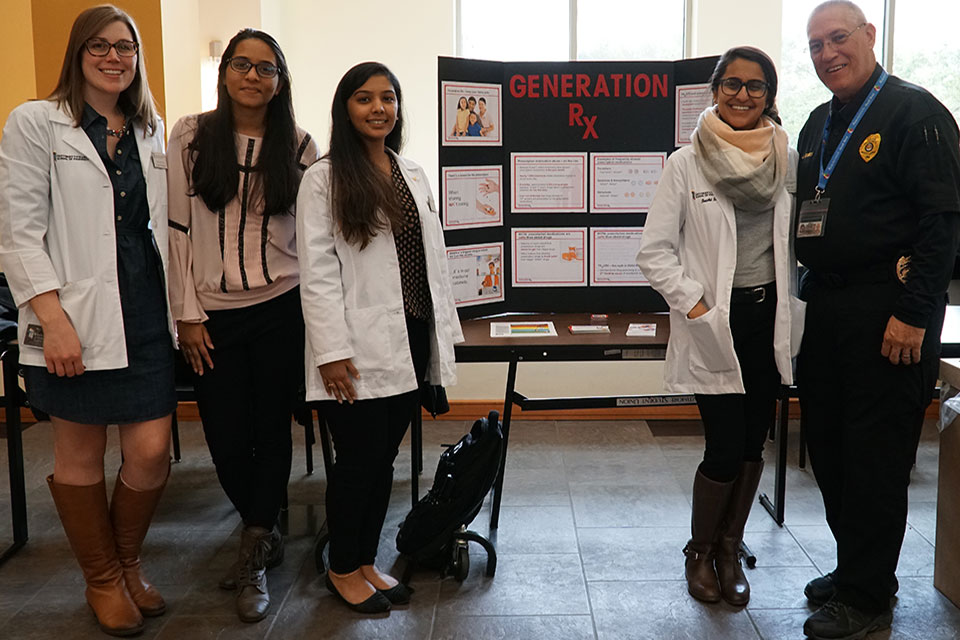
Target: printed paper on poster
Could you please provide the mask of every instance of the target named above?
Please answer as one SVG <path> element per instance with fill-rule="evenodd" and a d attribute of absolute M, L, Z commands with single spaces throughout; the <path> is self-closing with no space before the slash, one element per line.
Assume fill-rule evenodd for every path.
<path fill-rule="evenodd" d="M 502 270 L 503 242 L 479 244 L 448 247 L 446 251 L 454 299 L 457 307 L 470 306 L 504 301 Z"/>
<path fill-rule="evenodd" d="M 606 227 L 604 228 L 591 228 L 590 243 L 590 253 L 591 259 L 590 286 L 649 286 L 649 282 L 640 269 L 636 261 L 643 233 L 643 227 Z"/>
<path fill-rule="evenodd" d="M 649 210 L 666 161 L 666 152 L 635 153 L 592 153 L 590 157 L 591 213 L 641 213 Z"/>
<path fill-rule="evenodd" d="M 585 260 L 586 228 L 513 228 L 512 233 L 512 283 L 514 287 L 543 287 L 586 286 L 586 264 Z"/>
<path fill-rule="evenodd" d="M 443 81 L 441 87 L 443 112 L 441 138 L 443 146 L 501 146 L 503 133 L 502 110 L 502 85 L 465 82 Z"/>
<path fill-rule="evenodd" d="M 700 114 L 706 109 L 712 105 L 712 93 L 709 83 L 676 86 L 675 143 L 677 147 L 690 144 L 690 137 L 696 127 Z"/>
<path fill-rule="evenodd" d="M 498 165 L 484 166 L 444 167 L 442 171 L 444 200 L 443 229 L 449 229 L 498 226 L 503 225 L 501 188 L 502 182 L 502 167 Z"/>
<path fill-rule="evenodd" d="M 517 213 L 528 212 L 547 213 L 562 212 L 587 213 L 586 193 L 587 189 L 587 152 L 524 153 L 511 153 L 511 198 L 512 212 Z"/>

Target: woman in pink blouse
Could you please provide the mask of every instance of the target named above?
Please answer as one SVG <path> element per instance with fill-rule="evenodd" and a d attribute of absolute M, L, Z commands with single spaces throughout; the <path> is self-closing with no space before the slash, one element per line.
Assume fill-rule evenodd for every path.
<path fill-rule="evenodd" d="M 237 591 L 237 612 L 242 621 L 255 622 L 264 618 L 270 603 L 264 569 L 281 564 L 284 543 L 276 524 L 285 495 L 291 464 L 291 416 L 302 378 L 304 346 L 295 233 L 295 202 L 301 174 L 319 155 L 311 136 L 295 125 L 288 68 L 279 45 L 268 33 L 246 28 L 230 39 L 219 66 L 218 105 L 214 111 L 183 117 L 172 129 L 169 146 L 170 299 L 181 351 L 196 375 L 194 382 L 203 430 L 223 489 L 242 517 L 243 527 L 238 560 L 219 585 Z"/>

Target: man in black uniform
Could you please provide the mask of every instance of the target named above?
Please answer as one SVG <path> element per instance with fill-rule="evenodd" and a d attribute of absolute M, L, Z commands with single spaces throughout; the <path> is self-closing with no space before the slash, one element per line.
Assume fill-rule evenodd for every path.
<path fill-rule="evenodd" d="M 917 449 L 924 413 L 935 390 L 945 299 L 960 235 L 960 154 L 957 125 L 949 112 L 928 91 L 886 74 L 872 53 L 877 32 L 854 3 L 835 0 L 818 5 L 807 22 L 809 49 L 817 74 L 834 98 L 813 111 L 799 136 L 797 257 L 809 269 L 801 285 L 801 297 L 807 302 L 805 331 L 798 363 L 801 408 L 813 469 L 823 497 L 827 520 L 837 544 L 837 569 L 809 583 L 804 594 L 820 608 L 807 619 L 803 631 L 812 638 L 860 638 L 872 631 L 891 626 L 891 596 L 898 590 L 895 574 L 905 528 L 909 477 Z"/>

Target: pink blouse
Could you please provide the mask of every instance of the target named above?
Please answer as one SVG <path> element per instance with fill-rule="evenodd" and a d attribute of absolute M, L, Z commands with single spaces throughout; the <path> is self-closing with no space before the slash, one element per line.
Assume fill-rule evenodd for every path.
<path fill-rule="evenodd" d="M 171 132 L 167 150 L 168 168 L 168 208 L 170 248 L 169 289 L 172 315 L 175 320 L 202 322 L 208 318 L 205 311 L 245 307 L 269 300 L 294 288 L 299 282 L 294 215 L 279 214 L 262 216 L 263 200 L 254 168 L 261 148 L 263 138 L 235 135 L 240 184 L 239 193 L 222 211 L 211 212 L 200 197 L 189 197 L 192 166 L 187 147 L 194 137 L 197 127 L 197 114 L 180 118 Z M 302 171 L 319 159 L 319 148 L 309 134 L 298 128 L 297 160 Z"/>

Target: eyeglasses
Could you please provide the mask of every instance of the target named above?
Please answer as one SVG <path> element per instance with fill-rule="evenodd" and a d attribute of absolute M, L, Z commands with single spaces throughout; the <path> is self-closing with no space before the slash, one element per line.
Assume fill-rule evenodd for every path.
<path fill-rule="evenodd" d="M 96 57 L 104 57 L 108 55 L 111 48 L 115 49 L 117 54 L 122 57 L 131 57 L 137 54 L 139 47 L 138 43 L 130 40 L 119 40 L 115 43 L 111 43 L 103 38 L 94 37 L 86 41 L 84 45 L 88 53 Z"/>
<path fill-rule="evenodd" d="M 245 57 L 233 57 L 227 60 L 230 69 L 241 74 L 247 74 L 251 68 L 255 68 L 258 76 L 262 78 L 274 78 L 278 73 L 278 67 L 274 64 L 267 62 L 260 62 L 255 64 Z"/>
<path fill-rule="evenodd" d="M 753 98 L 761 98 L 765 96 L 767 92 L 768 86 L 766 82 L 759 80 L 749 80 L 745 82 L 737 77 L 723 78 L 720 82 L 720 88 L 725 95 L 732 96 L 736 96 L 740 91 L 742 87 L 746 87 L 747 95 Z"/>
<path fill-rule="evenodd" d="M 827 43 L 836 48 L 842 45 L 857 31 L 868 24 L 863 22 L 854 29 L 848 32 L 836 32 L 830 35 L 825 42 L 821 40 L 811 40 L 808 44 L 808 50 L 811 56 L 821 55 Z"/>

